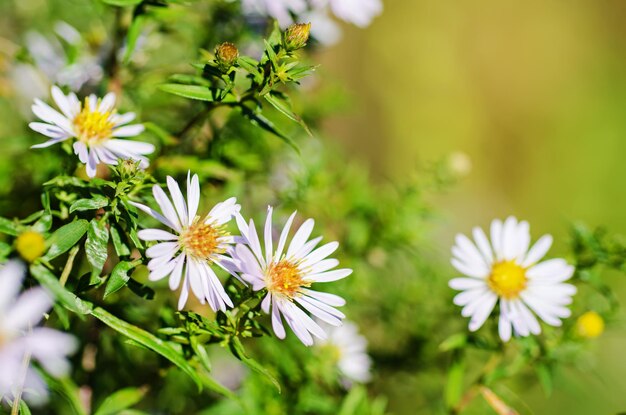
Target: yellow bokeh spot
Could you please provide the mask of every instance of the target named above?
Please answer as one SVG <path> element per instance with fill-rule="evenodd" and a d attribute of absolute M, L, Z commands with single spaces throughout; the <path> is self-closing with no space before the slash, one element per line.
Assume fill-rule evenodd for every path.
<path fill-rule="evenodd" d="M 43 255 L 45 251 L 45 240 L 42 234 L 34 231 L 26 231 L 18 236 L 15 243 L 16 249 L 20 256 L 25 260 L 29 262 L 32 262 Z"/>
<path fill-rule="evenodd" d="M 597 313 L 593 311 L 588 311 L 579 317 L 576 324 L 576 328 L 578 333 L 581 337 L 588 338 L 594 338 L 599 336 L 603 333 L 605 325 L 603 318 Z"/>
<path fill-rule="evenodd" d="M 506 299 L 513 299 L 518 297 L 520 293 L 526 288 L 527 280 L 525 269 L 513 261 L 502 261 L 493 265 L 491 274 L 488 278 L 488 285 L 497 295 Z"/>

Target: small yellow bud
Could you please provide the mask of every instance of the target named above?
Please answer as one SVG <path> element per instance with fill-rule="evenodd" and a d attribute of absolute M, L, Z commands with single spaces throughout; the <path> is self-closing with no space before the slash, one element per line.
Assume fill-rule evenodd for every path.
<path fill-rule="evenodd" d="M 228 42 L 224 42 L 218 46 L 215 50 L 216 61 L 221 69 L 225 71 L 229 69 L 234 65 L 238 58 L 239 52 L 236 46 L 232 43 Z"/>
<path fill-rule="evenodd" d="M 293 51 L 301 48 L 305 46 L 309 38 L 311 23 L 299 23 L 297 24 L 293 24 L 287 28 L 287 29 L 283 34 L 283 40 L 284 46 L 287 51 Z"/>
<path fill-rule="evenodd" d="M 16 240 L 16 249 L 22 258 L 30 263 L 43 255 L 45 251 L 45 239 L 40 233 L 33 231 L 26 231 L 18 236 Z"/>
<path fill-rule="evenodd" d="M 581 337 L 588 338 L 594 338 L 599 336 L 603 333 L 605 325 L 603 318 L 597 313 L 593 311 L 588 311 L 579 317 L 576 324 L 576 328 L 577 332 Z"/>

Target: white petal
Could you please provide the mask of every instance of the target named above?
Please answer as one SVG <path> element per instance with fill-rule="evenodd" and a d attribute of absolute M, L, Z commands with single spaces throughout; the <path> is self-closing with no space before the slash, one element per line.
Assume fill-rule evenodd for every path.
<path fill-rule="evenodd" d="M 268 206 L 266 219 L 264 232 L 264 236 L 266 259 L 266 263 L 269 264 L 272 262 L 273 253 L 272 222 L 272 214 L 273 210 L 271 206 Z"/>
<path fill-rule="evenodd" d="M 51 308 L 53 301 L 49 294 L 44 290 L 40 288 L 33 288 L 21 294 L 17 301 L 3 317 L 3 325 L 10 331 L 24 330 L 37 324 L 42 319 L 44 314 Z"/>
<path fill-rule="evenodd" d="M 506 219 L 503 226 L 502 235 L 502 255 L 503 259 L 508 260 L 514 259 L 517 253 L 517 248 L 519 242 L 517 238 L 517 222 L 516 218 L 511 216 Z"/>
<path fill-rule="evenodd" d="M 173 223 L 172 223 L 166 218 L 158 212 L 142 204 L 130 201 L 129 203 L 133 206 L 134 206 L 146 213 L 163 224 L 167 226 L 172 229 L 175 229 L 175 227 Z"/>
<path fill-rule="evenodd" d="M 131 125 L 126 125 L 115 128 L 112 131 L 112 137 L 133 137 L 138 135 L 142 133 L 146 128 L 141 124 L 133 124 Z"/>
<path fill-rule="evenodd" d="M 307 219 L 300 227 L 294 236 L 290 244 L 286 255 L 290 259 L 297 252 L 301 250 L 301 249 L 307 241 L 311 234 L 314 226 L 314 219 Z"/>
<path fill-rule="evenodd" d="M 491 236 L 491 243 L 495 256 L 496 260 L 502 259 L 503 252 L 502 249 L 503 244 L 502 243 L 502 238 L 503 234 L 502 229 L 502 222 L 497 219 L 492 221 L 490 230 Z"/>
<path fill-rule="evenodd" d="M 183 267 L 187 256 L 183 253 L 176 258 L 176 264 L 170 276 L 169 283 L 169 288 L 173 291 L 177 289 L 180 284 L 181 278 L 183 274 Z"/>
<path fill-rule="evenodd" d="M 452 258 L 451 263 L 453 267 L 461 273 L 467 276 L 480 279 L 485 279 L 488 275 L 488 271 L 483 267 L 477 266 L 471 267 L 465 263 L 461 262 L 454 258 Z"/>
<path fill-rule="evenodd" d="M 552 244 L 553 240 L 551 235 L 544 235 L 535 243 L 526 256 L 522 264 L 520 264 L 524 267 L 528 267 L 536 263 L 543 258 L 550 248 Z"/>
<path fill-rule="evenodd" d="M 288 219 L 281 233 L 276 253 L 277 260 L 280 259 L 284 250 L 289 231 L 296 214 L 296 212 L 293 212 Z"/>
<path fill-rule="evenodd" d="M 472 278 L 456 278 L 451 280 L 450 280 L 448 285 L 453 289 L 458 290 L 463 290 L 486 287 L 485 281 L 483 280 Z"/>
<path fill-rule="evenodd" d="M 168 256 L 171 258 L 175 252 L 180 248 L 177 242 L 163 242 L 157 244 L 150 247 L 146 250 L 146 257 L 152 258 L 164 256 Z"/>
<path fill-rule="evenodd" d="M 476 226 L 473 230 L 473 236 L 477 246 L 483 257 L 486 265 L 492 264 L 493 260 L 493 256 L 491 247 L 487 238 L 483 230 Z"/>
<path fill-rule="evenodd" d="M 484 323 L 490 314 L 494 307 L 498 298 L 494 293 L 488 293 L 490 294 L 472 315 L 469 325 L 469 330 L 474 331 L 478 330 Z"/>
<path fill-rule="evenodd" d="M 188 217 L 188 211 L 187 206 L 179 186 L 177 182 L 170 176 L 167 176 L 167 185 L 180 221 L 183 226 L 187 226 L 191 225 L 192 221 Z"/>
<path fill-rule="evenodd" d="M 315 274 L 306 275 L 304 278 L 305 280 L 317 282 L 330 282 L 342 279 L 352 274 L 353 270 L 351 269 L 339 269 L 336 270 Z"/>
<path fill-rule="evenodd" d="M 339 245 L 335 240 L 334 242 L 330 242 L 316 249 L 304 258 L 302 262 L 302 267 L 311 266 L 320 261 L 324 259 L 330 255 L 335 252 Z"/>
<path fill-rule="evenodd" d="M 188 172 L 187 183 L 187 200 L 189 212 L 188 211 L 188 216 L 191 221 L 195 219 L 199 206 L 200 195 L 200 191 L 199 180 L 197 174 L 194 174 L 190 180 L 190 172 Z"/>
<path fill-rule="evenodd" d="M 527 270 L 526 275 L 536 283 L 558 283 L 570 279 L 574 272 L 574 267 L 568 264 L 565 260 L 558 258 L 545 261 L 533 266 Z"/>
<path fill-rule="evenodd" d="M 77 114 L 76 108 L 72 105 L 60 88 L 55 85 L 51 89 L 51 94 L 54 101 L 58 107 L 62 112 L 68 119 L 73 119 Z"/>
<path fill-rule="evenodd" d="M 174 225 L 175 230 L 180 233 L 182 229 L 181 225 L 175 210 L 171 202 L 163 190 L 159 185 L 154 185 L 152 189 L 154 197 L 161 210 L 170 223 Z"/>
<path fill-rule="evenodd" d="M 159 240 L 166 241 L 177 240 L 178 236 L 163 230 L 157 229 L 146 229 L 138 231 L 138 237 L 145 241 L 155 241 Z"/>

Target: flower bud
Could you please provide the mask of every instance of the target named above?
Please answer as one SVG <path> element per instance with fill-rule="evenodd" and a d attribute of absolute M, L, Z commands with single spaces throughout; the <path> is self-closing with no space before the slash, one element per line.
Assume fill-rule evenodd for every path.
<path fill-rule="evenodd" d="M 42 256 L 45 251 L 45 240 L 42 234 L 34 231 L 26 231 L 19 235 L 16 240 L 16 250 L 23 259 L 29 262 L 33 262 L 36 259 Z"/>
<path fill-rule="evenodd" d="M 588 311 L 579 317 L 576 323 L 576 330 L 578 334 L 582 337 L 587 338 L 594 338 L 599 336 L 603 333 L 605 325 L 603 318 L 597 313 L 593 311 Z"/>
<path fill-rule="evenodd" d="M 215 50 L 216 61 L 218 65 L 223 71 L 227 71 L 229 69 L 234 65 L 238 58 L 239 52 L 236 46 L 232 43 L 228 42 L 224 42 L 218 46 Z"/>
<path fill-rule="evenodd" d="M 293 51 L 301 48 L 305 46 L 309 38 L 311 23 L 299 23 L 290 25 L 287 29 L 283 34 L 283 42 L 284 46 L 287 51 Z"/>

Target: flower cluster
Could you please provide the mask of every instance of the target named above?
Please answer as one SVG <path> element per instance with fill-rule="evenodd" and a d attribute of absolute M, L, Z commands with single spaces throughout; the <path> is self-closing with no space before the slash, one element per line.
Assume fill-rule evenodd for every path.
<path fill-rule="evenodd" d="M 200 190 L 198 176 L 187 174 L 187 198 L 183 196 L 179 186 L 172 177 L 166 178 L 171 200 L 157 184 L 153 188 L 153 194 L 161 213 L 143 204 L 132 203 L 137 207 L 172 230 L 146 229 L 139 232 L 139 237 L 146 241 L 159 241 L 145 251 L 149 258 L 150 280 L 155 281 L 169 276 L 169 287 L 175 291 L 182 284 L 178 308 L 183 308 L 191 291 L 203 305 L 207 303 L 215 311 L 234 306 L 211 265 L 215 265 L 252 287 L 253 291 L 268 290 L 261 306 L 264 312 L 271 315 L 273 329 L 278 338 L 285 338 L 283 319 L 305 345 L 313 345 L 313 336 L 324 340 L 327 335 L 305 310 L 330 325 L 339 326 L 345 316 L 334 307 L 345 305 L 344 299 L 335 295 L 309 289 L 313 283 L 336 281 L 351 274 L 352 269 L 335 269 L 339 264 L 339 260 L 328 258 L 338 247 L 338 242 L 329 242 L 317 248 L 322 237 L 310 239 L 315 221 L 309 219 L 302 223 L 288 244 L 289 231 L 295 218 L 295 212 L 288 218 L 275 247 L 272 232 L 272 207 L 268 209 L 264 230 L 262 247 L 253 219 L 247 224 L 240 213 L 240 205 L 232 198 L 217 204 L 203 217 L 197 216 L 200 203 Z M 233 236 L 226 230 L 226 224 L 235 217 L 241 236 Z"/>

